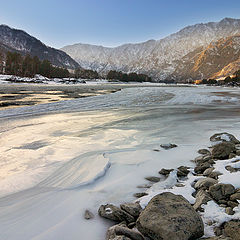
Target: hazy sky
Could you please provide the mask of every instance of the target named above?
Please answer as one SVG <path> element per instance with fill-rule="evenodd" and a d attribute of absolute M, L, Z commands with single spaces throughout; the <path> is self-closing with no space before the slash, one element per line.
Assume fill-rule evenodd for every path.
<path fill-rule="evenodd" d="M 69 44 L 78 43 L 87 43 L 108 46 L 116 46 L 124 43 L 145 41 L 151 39 L 159 39 L 177 31 L 186 26 L 201 22 L 218 21 L 225 17 L 240 18 L 240 0 L 0 0 L 0 24 L 6 24 L 12 27 L 22 29 L 41 40 L 48 45 L 59 48 Z"/>

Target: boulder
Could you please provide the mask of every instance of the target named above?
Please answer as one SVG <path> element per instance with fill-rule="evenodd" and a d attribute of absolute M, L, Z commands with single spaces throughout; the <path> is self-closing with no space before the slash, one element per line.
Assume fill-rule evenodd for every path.
<path fill-rule="evenodd" d="M 200 174 L 201 174 L 207 169 L 211 167 L 211 164 L 207 162 L 205 162 L 203 163 L 198 165 L 194 168 L 194 172 Z"/>
<path fill-rule="evenodd" d="M 232 208 L 234 208 L 238 206 L 238 203 L 234 201 L 227 201 L 227 205 Z"/>
<path fill-rule="evenodd" d="M 165 175 L 165 176 L 170 174 L 170 172 L 171 172 L 175 169 L 168 169 L 162 168 L 159 172 L 159 174 L 164 175 Z"/>
<path fill-rule="evenodd" d="M 188 201 L 184 197 L 168 192 L 160 194 L 151 199 L 147 206 L 142 212 L 139 217 L 137 221 L 137 227 L 140 232 L 151 239 L 156 240 L 179 240 L 196 239 L 201 237 L 204 233 L 204 228 L 203 223 L 201 218 Z"/>
<path fill-rule="evenodd" d="M 203 173 L 203 176 L 207 176 L 214 171 L 214 169 L 212 166 L 211 168 L 207 168 Z"/>
<path fill-rule="evenodd" d="M 102 217 L 112 220 L 116 222 L 120 222 L 125 221 L 128 223 L 134 222 L 135 221 L 134 217 L 130 215 L 130 214 L 119 208 L 111 204 L 107 204 L 105 205 L 101 205 L 98 211 L 99 215 Z"/>
<path fill-rule="evenodd" d="M 218 175 L 219 176 L 223 174 L 217 171 L 215 171 L 211 172 L 208 176 L 209 178 L 218 179 Z"/>
<path fill-rule="evenodd" d="M 135 193 L 133 196 L 137 198 L 140 198 L 144 196 L 148 195 L 148 193 L 142 192 L 140 193 Z"/>
<path fill-rule="evenodd" d="M 230 200 L 233 201 L 240 200 L 240 192 L 236 192 L 238 193 L 235 193 L 230 196 Z"/>
<path fill-rule="evenodd" d="M 210 153 L 211 152 L 207 149 L 200 149 L 199 148 L 198 153 L 204 155 L 209 155 Z"/>
<path fill-rule="evenodd" d="M 235 213 L 231 207 L 227 207 L 225 210 L 225 212 L 229 215 L 234 215 L 234 213 Z"/>
<path fill-rule="evenodd" d="M 239 144 L 240 142 L 237 138 L 236 140 L 236 137 L 231 134 L 224 132 L 223 133 L 219 133 L 215 134 L 214 135 L 210 137 L 210 141 L 215 142 L 220 142 L 218 141 L 225 142 L 230 142 L 235 144 Z"/>
<path fill-rule="evenodd" d="M 194 186 L 195 189 L 204 189 L 202 190 L 208 189 L 213 185 L 217 183 L 217 180 L 216 180 L 212 178 L 202 178 L 198 180 Z"/>
<path fill-rule="evenodd" d="M 144 238 L 141 233 L 132 229 L 126 228 L 128 227 L 123 224 L 118 224 L 120 225 L 115 225 L 109 228 L 106 235 L 106 239 L 109 240 L 129 240 L 127 239 L 134 240 L 144 240 Z"/>
<path fill-rule="evenodd" d="M 185 166 L 180 166 L 179 168 L 178 166 L 177 172 L 177 176 L 180 177 L 186 177 L 190 171 L 188 169 L 190 168 Z"/>
<path fill-rule="evenodd" d="M 123 210 L 128 213 L 132 216 L 136 218 L 139 216 L 142 210 L 142 209 L 139 203 L 123 203 L 125 204 L 121 204 L 120 207 Z"/>
<path fill-rule="evenodd" d="M 223 159 L 228 159 L 231 152 L 232 153 L 236 151 L 235 145 L 233 143 L 229 142 L 223 142 L 218 144 L 214 146 L 213 145 L 212 152 L 212 156 L 214 159 L 225 160 Z"/>
<path fill-rule="evenodd" d="M 194 209 L 196 210 L 200 210 L 202 204 L 206 204 L 208 201 L 212 200 L 212 199 L 209 194 L 205 191 L 201 189 L 201 190 L 198 191 L 196 195 L 196 200 L 193 206 Z"/>
<path fill-rule="evenodd" d="M 209 190 L 210 195 L 217 201 L 228 198 L 229 196 L 235 192 L 235 189 L 233 185 L 229 184 L 225 184 L 219 183 L 220 184 L 216 184 L 210 187 Z"/>
<path fill-rule="evenodd" d="M 170 144 L 161 144 L 160 147 L 166 150 L 171 149 L 177 147 L 177 145 L 175 144 L 168 143 Z"/>
<path fill-rule="evenodd" d="M 145 177 L 145 179 L 151 182 L 155 182 L 155 183 L 160 181 L 160 178 L 158 177 L 152 176 L 148 176 L 150 177 Z"/>
<path fill-rule="evenodd" d="M 240 221 L 230 221 L 224 224 L 224 235 L 226 235 L 226 236 L 231 238 L 233 240 L 240 240 Z"/>

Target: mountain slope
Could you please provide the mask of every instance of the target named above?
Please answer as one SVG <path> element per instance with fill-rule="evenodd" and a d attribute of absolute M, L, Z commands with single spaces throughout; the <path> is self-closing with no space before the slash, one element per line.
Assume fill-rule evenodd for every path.
<path fill-rule="evenodd" d="M 237 36 L 233 36 L 221 39 L 208 45 L 205 49 L 198 49 L 191 53 L 187 55 L 183 58 L 174 72 L 171 77 L 178 80 L 182 80 L 191 79 L 214 78 L 225 76 L 233 73 L 238 70 L 240 57 L 240 35 L 235 35 Z"/>
<path fill-rule="evenodd" d="M 39 40 L 31 36 L 25 32 L 21 30 L 13 29 L 5 25 L 0 25 L 0 45 L 3 50 L 8 51 L 8 50 L 13 51 L 13 50 L 19 52 L 23 54 L 29 54 L 33 56 L 38 56 L 41 60 L 45 59 L 49 60 L 52 64 L 57 66 L 62 67 L 73 69 L 79 67 L 79 64 L 64 52 L 63 51 L 52 48 L 45 45 Z"/>
<path fill-rule="evenodd" d="M 212 41 L 216 41 L 220 39 L 238 34 L 240 34 L 240 19 L 226 18 L 219 22 L 211 22 L 204 24 L 198 24 L 184 28 L 180 31 L 158 41 L 152 40 L 143 43 L 135 44 L 127 44 L 114 48 L 107 48 L 100 46 L 81 44 L 77 44 L 63 47 L 62 49 L 80 64 L 87 68 L 99 71 L 118 70 L 126 72 L 134 71 L 140 73 L 146 73 L 159 80 L 168 79 L 176 70 L 183 57 L 197 49 L 204 48 L 208 46 Z"/>

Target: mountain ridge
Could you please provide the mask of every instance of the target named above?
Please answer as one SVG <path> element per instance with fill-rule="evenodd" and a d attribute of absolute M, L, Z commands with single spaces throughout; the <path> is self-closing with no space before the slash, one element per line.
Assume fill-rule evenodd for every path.
<path fill-rule="evenodd" d="M 47 46 L 38 39 L 32 36 L 23 30 L 12 28 L 8 26 L 3 24 L 4 25 L 0 25 L 0 45 L 3 50 L 10 51 L 16 51 L 24 55 L 29 54 L 32 56 L 38 56 L 40 60 L 48 59 L 54 66 L 62 67 L 72 69 L 78 68 L 79 64 L 63 51 Z"/>
<path fill-rule="evenodd" d="M 158 40 L 150 40 L 140 43 L 123 44 L 117 47 L 111 48 L 101 46 L 86 44 L 77 44 L 66 46 L 60 49 L 67 53 L 82 66 L 100 72 L 106 72 L 110 70 L 114 70 L 126 72 L 134 72 L 148 74 L 158 80 L 170 79 L 176 70 L 180 61 L 188 54 L 201 47 L 207 47 L 210 43 L 218 40 L 222 38 L 240 34 L 240 19 L 225 18 L 218 22 L 201 23 L 185 27 L 177 32 Z"/>

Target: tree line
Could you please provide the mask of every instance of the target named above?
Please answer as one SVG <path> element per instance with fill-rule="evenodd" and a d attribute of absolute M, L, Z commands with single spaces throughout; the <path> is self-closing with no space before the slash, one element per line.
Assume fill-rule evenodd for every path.
<path fill-rule="evenodd" d="M 148 76 L 144 74 L 138 74 L 133 72 L 128 74 L 127 73 L 123 73 L 120 71 L 110 70 L 112 71 L 109 71 L 106 78 L 109 80 L 117 80 L 125 82 L 131 82 L 129 81 L 140 82 L 150 82 L 152 80 L 151 77 Z"/>
<path fill-rule="evenodd" d="M 69 72 L 68 69 L 57 67 L 52 65 L 50 61 L 46 60 L 41 60 L 36 56 L 33 57 L 29 55 L 22 55 L 16 52 L 10 52 L 10 51 L 4 54 L 0 49 L 0 73 L 18 76 L 23 77 L 33 77 L 37 74 L 41 75 L 48 78 L 70 78 L 68 77 L 79 79 L 79 78 L 86 79 L 98 79 L 100 78 L 99 74 L 95 71 L 87 69 L 79 68 L 72 73 Z M 152 81 L 151 77 L 144 74 L 138 74 L 133 72 L 128 74 L 127 73 L 119 72 L 114 70 L 110 70 L 107 75 L 105 79 L 112 80 L 117 80 L 125 82 L 135 81 L 136 82 L 143 82 Z"/>
<path fill-rule="evenodd" d="M 39 74 L 45 77 L 50 78 L 64 78 L 69 77 L 69 72 L 67 69 L 53 66 L 50 61 L 46 60 L 42 60 L 42 61 L 36 56 L 32 57 L 29 55 L 24 55 L 24 56 L 19 53 L 15 52 L 7 52 L 5 59 L 5 73 L 10 75 L 14 75 L 24 77 L 33 77 L 37 74 Z"/>

